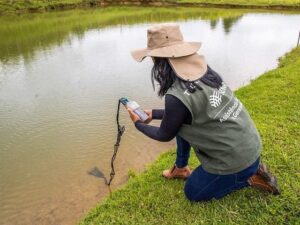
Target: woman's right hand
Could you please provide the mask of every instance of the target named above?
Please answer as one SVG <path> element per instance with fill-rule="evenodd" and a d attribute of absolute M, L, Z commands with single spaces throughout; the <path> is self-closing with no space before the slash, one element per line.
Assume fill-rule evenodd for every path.
<path fill-rule="evenodd" d="M 144 111 L 148 116 L 149 118 L 143 123 L 149 124 L 152 120 L 152 110 L 144 110 Z"/>

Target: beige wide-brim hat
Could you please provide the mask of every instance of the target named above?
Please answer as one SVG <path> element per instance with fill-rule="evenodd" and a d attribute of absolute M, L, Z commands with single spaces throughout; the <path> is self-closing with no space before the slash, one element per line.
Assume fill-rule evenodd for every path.
<path fill-rule="evenodd" d="M 178 25 L 169 23 L 152 26 L 147 31 L 147 48 L 136 50 L 131 52 L 132 56 L 136 61 L 141 62 L 146 56 L 168 58 L 170 64 L 177 76 L 185 80 L 189 80 L 191 81 L 196 80 L 203 76 L 207 70 L 207 65 L 203 56 L 199 55 L 197 52 L 201 46 L 201 42 L 184 42 L 183 37 Z"/>

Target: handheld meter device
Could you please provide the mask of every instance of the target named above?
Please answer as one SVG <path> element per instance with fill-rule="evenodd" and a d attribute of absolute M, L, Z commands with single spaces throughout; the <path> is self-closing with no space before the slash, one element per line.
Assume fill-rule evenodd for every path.
<path fill-rule="evenodd" d="M 138 103 L 134 101 L 127 99 L 129 98 L 122 97 L 120 100 L 121 103 L 125 106 L 131 109 L 138 115 L 140 119 L 144 122 L 149 118 L 147 114 L 143 111 Z"/>

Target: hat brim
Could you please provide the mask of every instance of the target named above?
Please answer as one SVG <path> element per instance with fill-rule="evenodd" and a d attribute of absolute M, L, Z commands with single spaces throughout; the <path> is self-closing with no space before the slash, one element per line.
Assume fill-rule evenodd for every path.
<path fill-rule="evenodd" d="M 196 53 L 194 54 L 177 58 L 169 58 L 169 61 L 171 66 L 178 77 L 184 80 L 187 80 L 194 81 L 200 78 L 206 73 L 207 69 L 207 64 L 205 60 L 204 56 L 203 56 Z"/>
<path fill-rule="evenodd" d="M 136 61 L 141 62 L 145 57 L 150 56 L 155 57 L 176 58 L 191 55 L 197 52 L 201 46 L 201 42 L 184 42 L 179 44 L 153 49 L 141 49 L 130 52 L 132 56 Z"/>

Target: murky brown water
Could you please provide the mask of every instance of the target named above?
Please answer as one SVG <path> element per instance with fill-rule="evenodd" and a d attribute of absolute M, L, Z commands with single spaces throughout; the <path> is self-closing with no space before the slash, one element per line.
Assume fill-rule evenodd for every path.
<path fill-rule="evenodd" d="M 137 101 L 146 109 L 163 107 L 163 101 L 156 97 L 151 85 L 150 78 L 151 60 L 146 60 L 141 64 L 136 63 L 129 54 L 130 50 L 146 46 L 146 29 L 153 23 L 136 18 L 136 25 L 131 21 L 129 25 L 117 25 L 105 28 L 89 26 L 79 32 L 71 32 L 64 37 L 47 45 L 42 41 L 49 38 L 49 34 L 30 42 L 30 31 L 24 39 L 33 46 L 24 49 L 22 37 L 11 43 L 13 35 L 7 39 L 1 35 L 0 75 L 0 224 L 74 224 L 91 207 L 108 192 L 102 180 L 86 173 L 96 166 L 105 174 L 109 174 L 109 165 L 116 134 L 115 116 L 118 97 L 126 96 Z M 247 83 L 265 71 L 274 68 L 277 64 L 277 58 L 296 45 L 300 21 L 300 14 L 284 15 L 277 13 L 243 13 L 226 20 L 231 11 L 225 12 L 223 16 L 209 15 L 213 18 L 202 18 L 203 12 L 199 12 L 198 18 L 185 16 L 185 21 L 179 21 L 186 40 L 204 42 L 200 52 L 205 55 L 209 64 L 222 75 L 231 88 L 235 89 Z M 135 129 L 124 109 L 120 115 L 121 123 L 126 125 L 126 130 L 116 162 L 116 175 L 113 185 L 113 189 L 126 182 L 128 169 L 141 171 L 147 163 L 151 162 L 163 151 L 175 146 L 175 142 L 161 143 L 146 138 Z M 55 35 L 59 25 L 55 25 L 50 34 Z M 176 21 L 176 17 L 172 19 L 168 18 L 160 20 Z M 1 21 L 2 29 L 6 25 Z"/>

